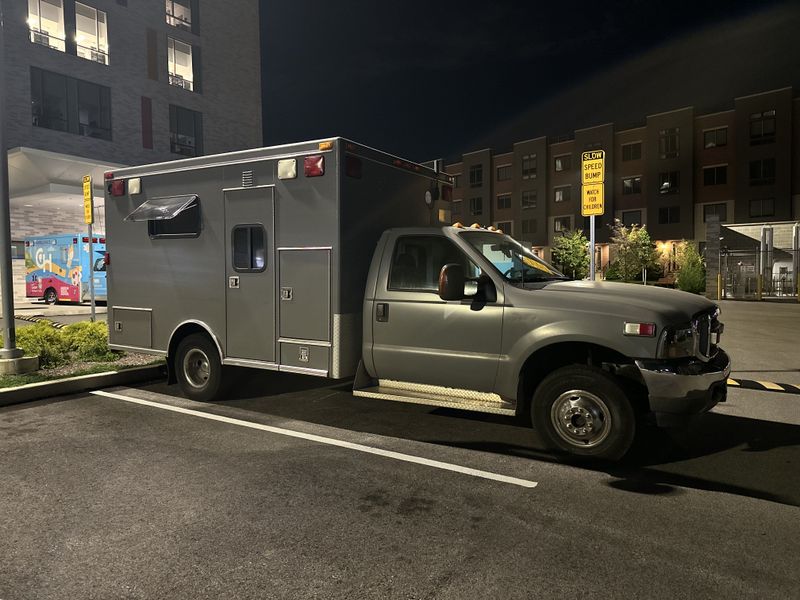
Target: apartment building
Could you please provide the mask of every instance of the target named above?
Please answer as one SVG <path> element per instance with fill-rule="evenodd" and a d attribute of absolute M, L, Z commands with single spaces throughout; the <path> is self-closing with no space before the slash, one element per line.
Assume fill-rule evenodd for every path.
<path fill-rule="evenodd" d="M 643 117 L 640 125 L 619 129 L 612 123 L 581 129 L 557 139 L 541 137 L 514 143 L 511 152 L 494 153 L 490 148 L 464 154 L 460 160 L 444 167 L 455 177 L 453 220 L 497 225 L 548 258 L 555 239 L 563 232 L 581 229 L 588 233 L 589 221 L 581 215 L 580 159 L 582 151 L 600 149 L 606 152 L 605 215 L 597 218 L 598 264 L 603 269 L 608 263 L 609 225 L 617 218 L 627 225 L 644 224 L 662 251 L 668 252 L 684 239 L 705 246 L 705 222 L 710 215 L 717 215 L 722 223 L 758 223 L 800 220 L 800 99 L 790 87 L 733 99 L 732 108 L 711 114 L 697 114 L 692 106 Z"/>
<path fill-rule="evenodd" d="M 4 2 L 5 64 L 0 89 L 6 96 L 5 126 L 9 152 L 12 239 L 20 241 L 27 235 L 81 231 L 84 226 L 81 185 L 82 175 L 93 174 L 98 230 L 103 228 L 103 172 L 118 165 L 142 164 L 260 146 L 262 142 L 258 0 L 138 0 L 12 0 Z M 22 245 L 15 242 L 15 257 L 21 257 Z"/>

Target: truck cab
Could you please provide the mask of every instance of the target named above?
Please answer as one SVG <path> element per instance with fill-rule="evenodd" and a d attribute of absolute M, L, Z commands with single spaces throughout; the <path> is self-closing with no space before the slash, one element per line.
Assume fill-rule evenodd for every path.
<path fill-rule="evenodd" d="M 550 446 L 570 454 L 615 459 L 629 449 L 639 417 L 652 414 L 659 425 L 674 425 L 725 400 L 730 363 L 727 355 L 718 345 L 722 330 L 718 307 L 704 298 L 679 291 L 617 283 L 573 281 L 508 236 L 492 228 L 456 225 L 447 227 L 390 229 L 381 237 L 371 264 L 364 300 L 362 360 L 355 383 L 355 395 L 515 415 L 529 415 Z"/>

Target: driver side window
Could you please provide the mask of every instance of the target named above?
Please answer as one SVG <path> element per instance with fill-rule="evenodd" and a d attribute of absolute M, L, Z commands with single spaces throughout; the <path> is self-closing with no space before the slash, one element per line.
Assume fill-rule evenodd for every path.
<path fill-rule="evenodd" d="M 428 235 L 426 236 L 406 236 L 398 239 L 394 251 L 389 275 L 388 288 L 392 290 L 420 291 L 437 293 L 438 289 L 438 280 L 441 269 L 445 264 L 452 263 L 460 264 L 465 268 L 465 278 L 476 278 L 481 274 L 480 268 L 467 258 L 461 250 L 445 237 Z"/>

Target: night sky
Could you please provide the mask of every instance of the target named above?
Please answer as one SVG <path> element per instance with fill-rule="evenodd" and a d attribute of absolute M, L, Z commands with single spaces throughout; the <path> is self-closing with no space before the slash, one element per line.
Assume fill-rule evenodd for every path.
<path fill-rule="evenodd" d="M 509 148 L 512 142 L 538 136 L 568 134 L 574 129 L 613 121 L 622 126 L 642 123 L 645 115 L 693 104 L 699 113 L 732 108 L 733 97 L 790 85 L 800 88 L 800 2 L 706 1 L 660 3 L 649 0 L 601 3 L 444 0 L 440 1 L 328 0 L 261 0 L 264 140 L 267 145 L 339 135 L 415 160 L 453 157 L 467 151 L 490 146 L 498 150 Z"/>

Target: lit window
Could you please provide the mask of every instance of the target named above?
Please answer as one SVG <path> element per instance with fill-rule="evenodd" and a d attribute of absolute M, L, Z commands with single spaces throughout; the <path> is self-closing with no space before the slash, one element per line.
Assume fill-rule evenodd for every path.
<path fill-rule="evenodd" d="M 65 48 L 65 37 L 64 12 L 62 0 L 28 0 L 28 23 L 30 31 L 30 40 L 35 43 L 43 45 L 64 52 Z"/>
<path fill-rule="evenodd" d="M 76 42 L 77 56 L 103 64 L 108 64 L 108 45 L 106 13 L 86 5 L 76 2 Z"/>
<path fill-rule="evenodd" d="M 571 155 L 563 155 L 554 158 L 554 168 L 556 172 L 567 171 L 571 170 Z"/>
<path fill-rule="evenodd" d="M 571 186 L 564 186 L 560 187 L 554 188 L 554 201 L 558 203 L 563 202 L 569 201 L 571 198 Z"/>
<path fill-rule="evenodd" d="M 562 217 L 554 217 L 554 232 L 563 232 L 571 230 L 572 226 L 572 216 L 564 216 Z"/>
<path fill-rule="evenodd" d="M 166 21 L 169 25 L 189 30 L 192 30 L 192 12 L 190 0 L 166 0 Z"/>
<path fill-rule="evenodd" d="M 671 172 L 667 172 L 659 173 L 659 193 L 663 194 L 674 193 L 679 193 L 679 171 L 673 171 Z"/>
<path fill-rule="evenodd" d="M 192 46 L 190 45 L 168 37 L 168 60 L 169 82 L 171 84 L 192 91 L 193 87 Z"/>

